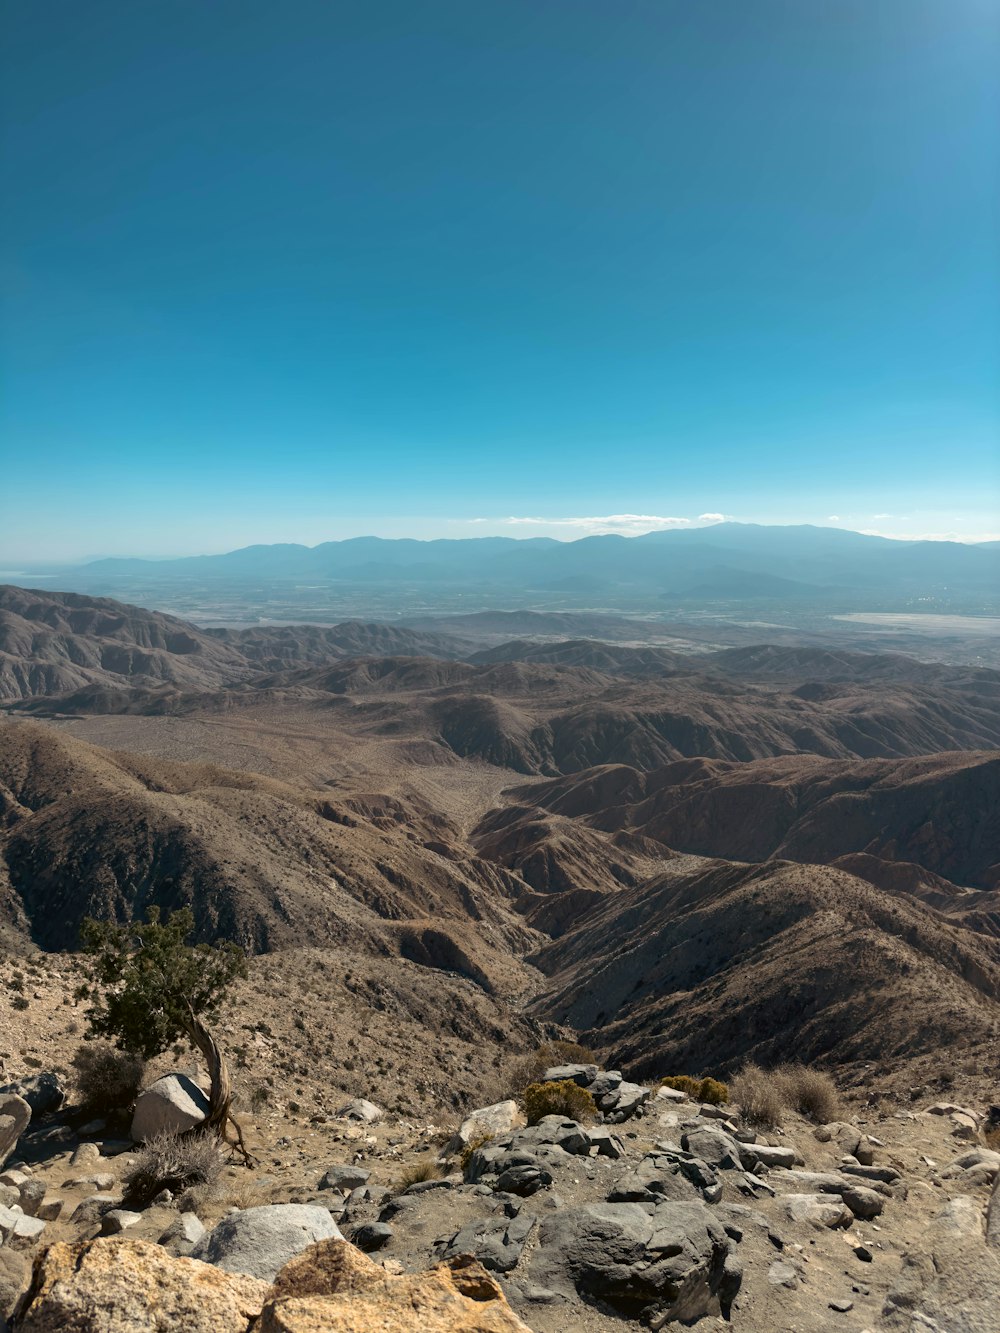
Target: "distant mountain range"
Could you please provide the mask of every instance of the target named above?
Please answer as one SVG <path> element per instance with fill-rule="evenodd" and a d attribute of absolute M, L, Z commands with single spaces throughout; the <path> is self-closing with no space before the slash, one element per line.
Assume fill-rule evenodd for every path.
<path fill-rule="evenodd" d="M 214 587 L 299 582 L 348 584 L 375 589 L 405 585 L 435 589 L 476 587 L 559 604 L 573 598 L 622 605 L 752 600 L 831 603 L 912 597 L 944 598 L 947 602 L 995 597 L 1000 584 L 1000 544 L 895 540 L 846 530 L 805 525 L 776 527 L 726 522 L 702 529 L 660 531 L 634 537 L 603 535 L 562 542 L 547 538 L 518 539 L 498 537 L 425 541 L 363 537 L 309 547 L 295 544 L 255 545 L 227 553 L 166 560 L 106 559 L 58 570 L 59 585 L 89 592 L 116 591 L 130 584 Z"/>

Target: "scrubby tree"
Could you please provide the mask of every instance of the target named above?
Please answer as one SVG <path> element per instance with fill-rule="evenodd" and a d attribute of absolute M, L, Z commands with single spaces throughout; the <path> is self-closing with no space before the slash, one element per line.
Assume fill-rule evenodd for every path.
<path fill-rule="evenodd" d="M 240 1128 L 231 1112 L 232 1088 L 227 1064 L 207 1024 L 215 1018 L 227 990 L 235 978 L 247 976 L 246 954 L 234 943 L 190 945 L 187 941 L 195 926 L 190 908 L 178 909 L 162 923 L 158 907 L 149 907 L 146 922 L 117 923 L 86 918 L 81 929 L 84 981 L 77 996 L 90 1002 L 87 1012 L 91 1036 L 111 1038 L 119 1048 L 150 1060 L 184 1037 L 198 1049 L 207 1063 L 211 1077 L 210 1110 L 203 1128 L 228 1141 L 227 1126 L 231 1125 L 244 1158 L 249 1163 Z"/>

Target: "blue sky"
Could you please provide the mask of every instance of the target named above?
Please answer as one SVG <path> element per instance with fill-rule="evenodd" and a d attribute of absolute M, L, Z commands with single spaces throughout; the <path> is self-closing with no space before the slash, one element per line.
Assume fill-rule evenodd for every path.
<path fill-rule="evenodd" d="M 210 0 L 8 0 L 3 32 L 3 370 L 0 559 L 9 560 L 221 550 L 254 541 L 318 541 L 363 533 L 417 536 L 635 531 L 722 514 L 759 522 L 827 522 L 897 535 L 1000 535 L 1000 97 L 1000 13 L 992 0 L 449 0 Z"/>

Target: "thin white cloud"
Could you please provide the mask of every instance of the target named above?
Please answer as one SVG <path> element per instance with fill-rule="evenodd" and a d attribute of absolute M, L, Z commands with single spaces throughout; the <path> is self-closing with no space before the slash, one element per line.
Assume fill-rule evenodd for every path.
<path fill-rule="evenodd" d="M 839 516 L 835 515 L 829 515 L 827 521 L 832 522 L 840 522 L 841 520 Z"/>
<path fill-rule="evenodd" d="M 731 516 L 721 513 L 703 513 L 698 516 L 698 521 L 711 524 L 723 522 L 730 520 Z"/>
<path fill-rule="evenodd" d="M 689 527 L 694 521 L 685 517 L 633 514 L 613 514 L 602 516 L 586 516 L 559 518 L 535 516 L 512 516 L 496 519 L 477 518 L 467 521 L 479 524 L 489 523 L 507 526 L 531 526 L 549 528 L 566 528 L 593 534 L 608 534 L 633 535 L 656 530 Z"/>
<path fill-rule="evenodd" d="M 895 517 L 890 513 L 878 513 L 871 515 L 872 520 L 876 520 L 889 519 Z"/>
<path fill-rule="evenodd" d="M 898 541 L 942 541 L 966 544 L 1000 541 L 1000 533 L 987 531 L 975 533 L 952 531 L 940 532 L 888 532 L 877 529 L 866 528 L 858 530 L 864 535 L 870 535 Z"/>

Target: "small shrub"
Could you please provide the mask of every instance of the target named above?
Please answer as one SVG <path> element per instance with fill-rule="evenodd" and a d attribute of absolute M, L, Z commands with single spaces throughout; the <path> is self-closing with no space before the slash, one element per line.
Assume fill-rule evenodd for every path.
<path fill-rule="evenodd" d="M 164 1188 L 176 1193 L 194 1186 L 212 1186 L 218 1181 L 226 1162 L 224 1149 L 215 1135 L 203 1133 L 181 1135 L 166 1133 L 153 1136 L 139 1149 L 134 1162 L 123 1181 L 127 1201 L 145 1206 Z"/>
<path fill-rule="evenodd" d="M 481 1132 L 471 1138 L 468 1144 L 460 1151 L 459 1160 L 464 1174 L 474 1153 L 480 1148 L 494 1139 L 495 1135 L 488 1132 Z"/>
<path fill-rule="evenodd" d="M 431 1155 L 427 1155 L 405 1168 L 395 1182 L 395 1189 L 397 1193 L 402 1193 L 410 1186 L 414 1184 L 442 1178 L 443 1169 L 440 1163 Z"/>
<path fill-rule="evenodd" d="M 19 1011 L 25 1011 L 30 1007 L 30 1003 L 26 996 L 22 994 L 16 994 L 12 1000 L 11 1004 L 13 1009 Z"/>
<path fill-rule="evenodd" d="M 597 1109 L 592 1094 L 571 1080 L 531 1083 L 524 1091 L 524 1103 L 528 1125 L 534 1125 L 547 1115 L 562 1115 L 579 1122 L 593 1122 L 597 1116 Z"/>
<path fill-rule="evenodd" d="M 140 1091 L 146 1063 L 137 1053 L 120 1050 L 105 1043 L 87 1043 L 79 1047 L 72 1060 L 77 1090 L 84 1108 L 89 1111 L 105 1113 L 131 1106 Z"/>
<path fill-rule="evenodd" d="M 986 1146 L 995 1151 L 1000 1151 L 1000 1124 L 983 1130 L 983 1139 Z"/>
<path fill-rule="evenodd" d="M 598 1064 L 594 1051 L 577 1043 L 558 1040 L 544 1043 L 533 1052 L 521 1058 L 511 1067 L 507 1080 L 509 1091 L 520 1094 L 529 1085 L 540 1081 L 549 1067 L 568 1064 Z"/>
<path fill-rule="evenodd" d="M 725 1083 L 710 1077 L 699 1079 L 688 1075 L 665 1076 L 659 1080 L 659 1085 L 683 1092 L 693 1100 L 712 1105 L 721 1105 L 729 1100 L 729 1090 Z"/>
<path fill-rule="evenodd" d="M 800 1064 L 787 1064 L 779 1067 L 774 1073 L 783 1102 L 791 1108 L 821 1124 L 837 1120 L 841 1113 L 839 1097 L 836 1086 L 829 1074 Z"/>
<path fill-rule="evenodd" d="M 748 1124 L 763 1129 L 777 1128 L 782 1122 L 783 1102 L 780 1088 L 775 1076 L 749 1061 L 740 1070 L 730 1084 L 731 1097 L 741 1108 L 743 1120 Z"/>
<path fill-rule="evenodd" d="M 725 1104 L 729 1099 L 729 1092 L 728 1087 L 725 1083 L 710 1077 L 707 1077 L 701 1080 L 698 1093 L 698 1100 L 704 1104 L 717 1105 Z"/>
<path fill-rule="evenodd" d="M 658 1084 L 684 1093 L 692 1098 L 698 1098 L 701 1081 L 688 1075 L 662 1077 Z"/>

